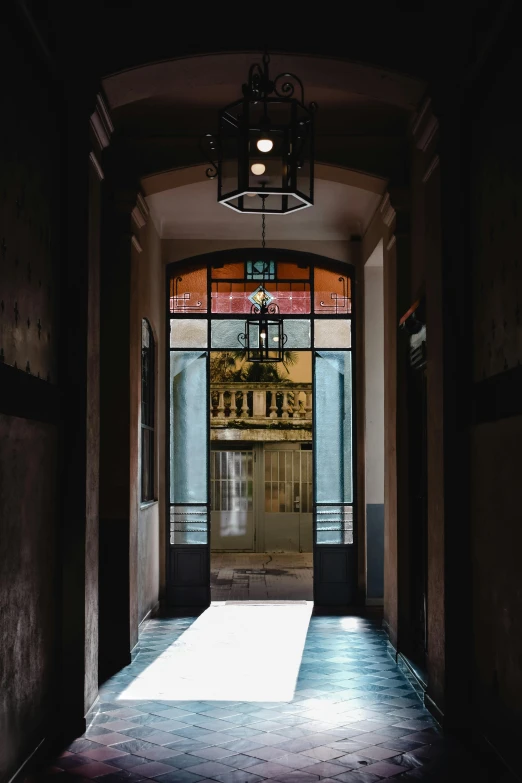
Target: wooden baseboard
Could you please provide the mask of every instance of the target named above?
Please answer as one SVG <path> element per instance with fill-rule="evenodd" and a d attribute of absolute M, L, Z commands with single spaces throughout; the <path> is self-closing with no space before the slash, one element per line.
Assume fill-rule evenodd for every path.
<path fill-rule="evenodd" d="M 32 765 L 36 764 L 39 759 L 43 757 L 46 748 L 47 742 L 46 738 L 43 738 L 29 754 L 12 776 L 7 783 L 20 783 L 23 779 Z"/>
<path fill-rule="evenodd" d="M 140 622 L 139 624 L 139 628 L 148 620 L 153 618 L 157 616 L 160 611 L 160 602 L 158 601 L 146 614 Z"/>
<path fill-rule="evenodd" d="M 7 783 L 20 783 L 35 769 L 46 762 L 48 758 L 61 753 L 67 745 L 85 733 L 87 726 L 86 717 L 76 720 L 68 720 L 61 723 L 53 717 L 46 726 L 47 735 L 36 742 L 35 746 L 27 755 L 18 768 L 7 781 Z"/>

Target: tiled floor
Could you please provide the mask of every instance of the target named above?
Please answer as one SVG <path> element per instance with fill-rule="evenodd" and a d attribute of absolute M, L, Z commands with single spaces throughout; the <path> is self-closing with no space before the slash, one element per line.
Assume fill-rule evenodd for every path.
<path fill-rule="evenodd" d="M 84 736 L 75 741 L 47 770 L 37 773 L 33 780 L 86 781 L 95 778 L 103 783 L 136 782 L 153 779 L 165 783 L 195 783 L 212 780 L 218 783 L 256 783 L 265 779 L 281 783 L 369 783 L 389 778 L 400 780 L 487 782 L 495 779 L 440 733 L 388 653 L 383 632 L 366 619 L 350 616 L 311 616 L 311 603 L 299 602 L 292 604 L 215 604 L 198 618 L 154 619 L 146 623 L 141 633 L 140 651 L 133 663 L 104 685 Z"/>
<path fill-rule="evenodd" d="M 234 600 L 313 600 L 313 557 L 311 553 L 280 554 L 257 554 L 241 553 L 233 554 L 212 553 L 211 564 L 211 593 L 213 601 Z"/>

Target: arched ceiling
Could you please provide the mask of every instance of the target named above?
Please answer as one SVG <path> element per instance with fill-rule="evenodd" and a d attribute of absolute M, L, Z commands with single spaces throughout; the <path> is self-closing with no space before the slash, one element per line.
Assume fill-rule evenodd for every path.
<path fill-rule="evenodd" d="M 262 59 L 262 52 L 254 53 L 250 51 L 219 54 L 205 54 L 146 65 L 109 76 L 103 80 L 104 88 L 112 108 L 116 110 L 125 105 L 151 100 L 160 105 L 164 103 L 187 106 L 207 106 L 214 107 L 227 104 L 241 97 L 240 86 L 246 79 L 250 65 Z M 270 58 L 270 75 L 289 72 L 298 74 L 306 87 L 306 100 L 314 100 L 324 107 L 342 108 L 349 101 L 363 104 L 378 102 L 411 110 L 416 109 L 426 85 L 422 80 L 375 67 L 340 59 L 292 54 L 272 54 Z"/>
<path fill-rule="evenodd" d="M 164 134 L 203 133 L 215 131 L 218 109 L 241 98 L 241 85 L 246 81 L 250 64 L 261 60 L 262 53 L 243 52 L 194 56 L 151 64 L 112 75 L 103 79 L 103 87 L 119 132 L 131 137 L 149 136 L 158 140 Z M 419 105 L 427 86 L 423 81 L 370 66 L 337 59 L 310 56 L 271 54 L 270 73 L 272 77 L 280 73 L 290 72 L 298 75 L 305 86 L 305 102 L 315 101 L 319 107 L 316 117 L 318 135 L 337 133 L 380 136 L 405 132 L 409 118 Z"/>
<path fill-rule="evenodd" d="M 102 82 L 116 129 L 119 149 L 138 176 L 148 176 L 163 170 L 197 164 L 204 160 L 198 142 L 204 134 L 217 131 L 218 113 L 221 108 L 241 97 L 241 86 L 246 81 L 250 65 L 261 60 L 262 52 L 236 52 L 219 54 L 205 54 L 150 64 L 108 76 Z M 421 80 L 375 67 L 333 58 L 294 54 L 271 54 L 270 77 L 287 72 L 295 73 L 304 82 L 305 102 L 315 101 L 319 107 L 316 113 L 316 160 L 363 171 L 379 177 L 392 178 L 402 186 L 407 175 L 408 129 L 413 115 L 425 94 L 426 84 Z"/>
<path fill-rule="evenodd" d="M 261 222 L 255 216 L 239 215 L 216 202 L 216 183 L 207 180 L 201 163 L 204 159 L 198 144 L 200 137 L 215 130 L 220 108 L 240 98 L 242 85 L 252 63 L 261 59 L 262 53 L 237 52 L 184 58 L 152 64 L 115 74 L 104 79 L 103 86 L 117 131 L 120 148 L 125 147 L 127 159 L 137 167 L 156 226 L 163 238 L 259 239 Z M 407 133 L 409 123 L 425 92 L 425 84 L 420 80 L 375 68 L 332 58 L 279 54 L 271 56 L 270 73 L 272 78 L 281 73 L 296 73 L 305 85 L 305 102 L 315 101 L 319 107 L 316 116 L 316 148 L 315 207 L 286 216 L 268 217 L 267 232 L 272 239 L 347 240 L 353 235 L 363 234 L 380 201 L 393 166 L 406 170 Z M 361 170 L 366 174 L 346 173 L 349 169 Z"/>
<path fill-rule="evenodd" d="M 161 238 L 196 239 L 222 239 L 259 240 L 261 231 L 261 222 L 259 215 L 241 215 L 216 202 L 216 182 L 206 179 L 204 166 L 196 166 L 143 179 L 142 185 L 153 220 Z M 286 216 L 267 216 L 267 239 L 272 240 L 349 240 L 352 235 L 362 235 L 380 203 L 386 184 L 384 180 L 330 166 L 318 165 L 316 169 L 314 206 Z"/>
<path fill-rule="evenodd" d="M 19 5 L 37 33 L 39 40 L 68 81 L 75 82 L 80 70 L 89 78 L 99 79 L 108 74 L 148 63 L 211 52 L 257 51 L 267 45 L 272 52 L 295 52 L 367 63 L 439 83 L 441 90 L 454 83 L 464 69 L 476 61 L 496 24 L 514 0 L 469 0 L 445 5 L 424 0 L 374 0 L 350 4 L 346 7 L 316 4 L 311 11 L 306 7 L 290 8 L 264 5 L 214 7 L 182 5 L 161 0 L 78 0 L 72 4 L 59 0 L 18 0 L 6 6 Z"/>

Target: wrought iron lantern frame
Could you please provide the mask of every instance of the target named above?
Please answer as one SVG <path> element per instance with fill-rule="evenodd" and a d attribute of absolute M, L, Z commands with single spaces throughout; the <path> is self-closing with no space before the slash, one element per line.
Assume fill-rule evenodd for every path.
<path fill-rule="evenodd" d="M 282 362 L 284 358 L 284 348 L 287 338 L 283 330 L 283 319 L 278 316 L 280 310 L 276 304 L 259 306 L 252 305 L 251 312 L 245 323 L 245 332 L 238 335 L 238 340 L 246 350 L 246 360 L 250 362 Z"/>
<path fill-rule="evenodd" d="M 211 165 L 205 172 L 210 179 L 218 178 L 218 202 L 237 212 L 251 214 L 288 214 L 312 206 L 314 201 L 314 116 L 317 107 L 315 103 L 305 104 L 303 82 L 294 73 L 282 73 L 271 79 L 269 73 L 270 56 L 265 52 L 262 64 L 254 63 L 249 70 L 248 80 L 242 87 L 243 97 L 222 109 L 219 114 L 219 130 L 217 134 L 206 134 L 202 140 L 202 149 Z M 237 153 L 237 174 L 233 177 L 235 186 L 227 190 L 229 176 L 225 176 L 226 150 L 227 143 L 231 143 Z M 277 161 L 278 175 L 263 176 L 263 171 L 252 184 L 252 163 L 270 165 L 273 170 Z M 270 114 L 275 115 L 279 106 L 285 106 L 289 120 L 285 123 L 271 121 Z M 273 146 L 270 151 L 261 152 L 254 142 L 265 137 L 272 141 Z M 306 177 L 306 188 L 299 187 Z M 296 88 L 300 94 L 296 98 Z M 260 196 L 261 201 L 252 196 Z M 280 197 L 270 200 L 270 196 Z"/>
<path fill-rule="evenodd" d="M 238 341 L 247 351 L 246 360 L 250 362 L 282 362 L 284 358 L 284 348 L 287 338 L 283 330 L 283 319 L 279 314 L 279 306 L 271 300 L 274 299 L 265 288 L 265 276 L 269 268 L 269 262 L 263 261 L 263 281 L 250 297 L 251 305 L 250 315 L 245 322 L 244 332 L 238 334 Z M 265 246 L 265 217 L 263 213 L 262 223 L 263 251 Z"/>

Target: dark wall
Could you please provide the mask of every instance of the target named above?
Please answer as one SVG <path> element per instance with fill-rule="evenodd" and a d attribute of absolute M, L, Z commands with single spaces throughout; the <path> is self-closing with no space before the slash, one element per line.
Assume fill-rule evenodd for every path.
<path fill-rule="evenodd" d="M 57 484 L 59 434 L 57 412 L 59 370 L 56 302 L 58 297 L 57 184 L 60 169 L 55 115 L 40 64 L 36 68 L 28 52 L 23 51 L 16 36 L 8 35 L 4 27 L 0 41 L 2 73 L 18 74 L 18 83 L 4 78 L 0 130 L 0 711 L 0 780 L 7 779 L 46 736 L 53 714 L 59 646 L 60 617 L 58 555 L 59 524 Z"/>
<path fill-rule="evenodd" d="M 471 216 L 472 222 L 473 340 L 475 407 L 471 438 L 471 545 L 473 600 L 473 637 L 475 657 L 472 673 L 473 706 L 487 736 L 508 760 L 513 760 L 522 723 L 522 595 L 520 557 L 522 542 L 522 374 L 522 258 L 520 250 L 520 235 L 522 212 L 522 155 L 520 145 L 522 122 L 513 95 L 519 88 L 522 65 L 520 49 L 506 47 L 502 58 L 483 80 L 472 127 L 472 179 Z"/>
<path fill-rule="evenodd" d="M 54 425 L 0 414 L 0 628 L 0 780 L 7 779 L 29 752 L 33 750 L 45 736 L 45 723 L 51 713 L 53 695 L 52 690 L 56 683 L 57 589 L 57 511 L 56 494 L 57 430 Z"/>

